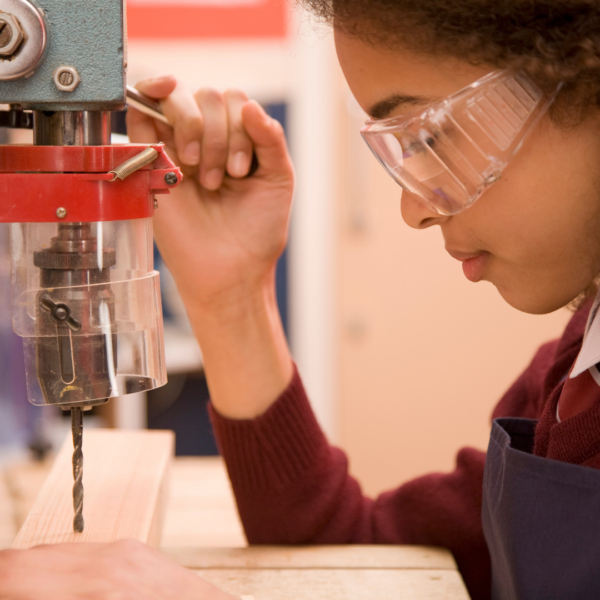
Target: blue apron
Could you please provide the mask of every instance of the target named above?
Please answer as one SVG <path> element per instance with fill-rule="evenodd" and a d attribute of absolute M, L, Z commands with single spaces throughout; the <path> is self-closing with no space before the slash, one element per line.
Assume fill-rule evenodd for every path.
<path fill-rule="evenodd" d="M 484 531 L 492 562 L 492 600 L 600 600 L 600 470 L 543 458 L 532 454 L 536 421 L 527 419 L 501 418 L 493 422 L 484 475 L 482 518 Z"/>

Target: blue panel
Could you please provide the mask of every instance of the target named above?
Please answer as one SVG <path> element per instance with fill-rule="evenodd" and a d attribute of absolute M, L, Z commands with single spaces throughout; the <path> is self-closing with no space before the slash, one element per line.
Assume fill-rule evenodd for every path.
<path fill-rule="evenodd" d="M 289 340 L 289 322 L 288 277 L 288 251 L 286 249 L 278 261 L 276 272 L 276 292 L 277 300 L 282 321 L 285 332 Z M 265 106 L 266 112 L 273 118 L 279 121 L 286 131 L 287 137 L 287 105 L 283 103 L 271 104 Z"/>
<path fill-rule="evenodd" d="M 44 12 L 48 31 L 48 47 L 43 61 L 34 74 L 28 78 L 7 82 L 0 82 L 0 103 L 21 103 L 30 108 L 45 110 L 86 110 L 115 109 L 123 106 L 125 101 L 124 48 L 123 33 L 124 29 L 123 0 L 36 0 L 33 4 Z M 81 82 L 74 92 L 60 92 L 53 83 L 53 71 L 63 65 L 74 67 L 81 77 Z"/>
<path fill-rule="evenodd" d="M 277 300 L 285 333 L 288 335 L 289 329 L 289 298 L 288 287 L 289 283 L 288 272 L 288 251 L 286 249 L 280 258 L 277 265 L 276 272 L 276 292 Z M 276 119 L 286 128 L 286 123 L 287 105 L 283 103 L 271 104 L 265 106 L 266 112 L 271 116 Z M 168 295 L 165 294 L 163 289 L 163 314 L 166 321 L 172 318 L 173 314 L 170 308 Z M 167 269 L 155 245 L 155 268 L 160 271 Z M 126 133 L 125 123 L 124 119 L 114 120 L 118 126 L 116 131 L 120 133 Z"/>

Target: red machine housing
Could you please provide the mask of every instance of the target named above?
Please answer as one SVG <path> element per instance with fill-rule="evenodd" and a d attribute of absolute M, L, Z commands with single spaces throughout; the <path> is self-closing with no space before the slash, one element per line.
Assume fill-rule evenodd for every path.
<path fill-rule="evenodd" d="M 6 145 L 0 146 L 0 196 L 3 200 L 0 204 L 0 222 L 14 223 L 45 222 L 95 222 L 128 220 L 152 217 L 154 213 L 154 195 L 166 194 L 182 180 L 181 170 L 169 159 L 163 144 L 128 144 L 103 146 L 26 146 Z M 115 179 L 110 172 L 123 163 L 150 147 L 158 151 L 158 158 L 151 164 L 140 169 L 123 180 Z M 63 208 L 66 212 L 64 219 L 57 216 L 57 208 Z M 176 182 L 170 174 L 176 174 Z M 166 181 L 167 174 L 172 184 Z"/>

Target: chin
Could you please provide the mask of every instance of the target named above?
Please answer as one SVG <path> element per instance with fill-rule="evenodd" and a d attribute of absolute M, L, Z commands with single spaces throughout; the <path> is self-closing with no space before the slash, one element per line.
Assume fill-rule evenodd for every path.
<path fill-rule="evenodd" d="M 542 315 L 554 312 L 568 305 L 580 296 L 583 292 L 578 292 L 573 294 L 563 293 L 557 294 L 555 289 L 553 293 L 545 294 L 533 291 L 531 285 L 526 289 L 517 290 L 509 288 L 505 288 L 495 285 L 502 298 L 512 307 L 521 312 L 536 315 Z"/>

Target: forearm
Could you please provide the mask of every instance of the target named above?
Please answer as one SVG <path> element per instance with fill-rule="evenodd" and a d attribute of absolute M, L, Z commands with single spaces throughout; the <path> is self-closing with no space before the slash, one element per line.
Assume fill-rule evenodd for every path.
<path fill-rule="evenodd" d="M 286 388 L 293 377 L 293 367 L 277 305 L 273 274 L 269 274 L 263 282 L 242 284 L 235 290 L 230 290 L 209 307 L 202 306 L 191 298 L 185 300 L 189 317 L 202 350 L 206 375 L 213 406 L 221 415 L 233 419 L 252 419 L 266 411 Z"/>

